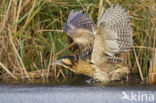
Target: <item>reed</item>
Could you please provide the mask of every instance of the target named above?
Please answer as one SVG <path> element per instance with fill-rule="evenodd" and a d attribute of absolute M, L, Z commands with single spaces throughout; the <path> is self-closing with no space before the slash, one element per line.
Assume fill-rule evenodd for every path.
<path fill-rule="evenodd" d="M 154 0 L 90 0 L 28 0 L 1 0 L 0 3 L 0 77 L 4 80 L 10 79 L 10 80 L 14 79 L 16 80 L 31 81 L 36 79 L 40 79 L 44 81 L 48 81 L 48 79 L 56 80 L 69 79 L 74 78 L 76 75 L 71 72 L 60 67 L 50 66 L 51 62 L 61 57 L 61 56 L 79 54 L 79 50 L 77 45 L 63 32 L 63 25 L 66 21 L 69 14 L 72 9 L 81 11 L 87 14 L 97 23 L 98 12 L 102 5 L 108 8 L 112 4 L 120 4 L 128 10 L 131 17 L 131 23 L 133 30 L 133 46 L 131 50 L 124 55 L 125 60 L 123 64 L 132 69 L 132 74 L 134 73 L 136 76 L 141 77 L 142 80 L 148 80 L 149 83 L 153 83 L 156 79 L 156 65 L 155 67 L 156 59 L 156 1 Z"/>

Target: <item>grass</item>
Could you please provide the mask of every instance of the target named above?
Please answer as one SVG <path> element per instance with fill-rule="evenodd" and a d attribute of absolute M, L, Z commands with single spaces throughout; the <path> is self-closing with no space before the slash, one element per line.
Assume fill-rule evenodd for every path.
<path fill-rule="evenodd" d="M 4 80 L 12 79 L 25 81 L 29 81 L 33 80 L 38 79 L 45 81 L 49 79 L 56 80 L 65 79 L 67 80 L 75 77 L 76 75 L 71 72 L 60 67 L 51 67 L 50 63 L 60 57 L 67 55 L 74 55 L 75 53 L 79 53 L 79 49 L 67 35 L 63 31 L 63 25 L 66 21 L 69 14 L 72 9 L 76 10 L 80 10 L 88 15 L 97 23 L 98 11 L 100 6 L 103 5 L 107 8 L 112 4 L 119 4 L 126 8 L 131 16 L 131 23 L 133 30 L 133 46 L 131 50 L 124 55 L 125 60 L 124 65 L 125 65 L 132 69 L 132 73 L 139 77 L 143 80 L 147 80 L 149 83 L 153 83 L 156 79 L 155 72 L 156 74 L 156 65 L 155 67 L 156 59 L 156 9 L 156 0 L 99 0 L 35 0 L 19 0 L 15 1 L 7 0 L 1 0 L 0 3 L 0 69 L 0 77 Z"/>

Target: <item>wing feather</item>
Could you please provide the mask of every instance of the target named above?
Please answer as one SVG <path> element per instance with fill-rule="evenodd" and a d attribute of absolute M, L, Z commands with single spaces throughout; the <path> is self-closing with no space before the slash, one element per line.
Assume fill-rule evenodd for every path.
<path fill-rule="evenodd" d="M 103 23 L 104 22 L 106 23 L 107 29 L 107 33 L 103 34 L 105 35 L 105 39 L 108 40 L 109 40 L 108 36 L 114 36 L 116 37 L 117 35 L 117 38 L 114 38 L 115 41 L 117 41 L 116 43 L 118 44 L 119 48 L 118 50 L 112 48 L 111 45 L 107 45 L 110 50 L 108 51 L 110 52 L 119 53 L 127 51 L 132 45 L 132 31 L 129 21 L 130 23 L 130 18 L 127 11 L 125 9 L 118 5 L 114 7 L 113 4 L 103 15 L 98 23 L 99 24 Z M 113 40 L 113 39 L 111 40 L 112 42 Z M 110 49 L 111 48 L 113 49 Z"/>
<path fill-rule="evenodd" d="M 67 34 L 68 35 L 76 42 L 81 50 L 82 58 L 86 58 L 91 57 L 92 45 L 93 45 L 94 37 L 93 33 L 96 27 L 96 25 L 90 18 L 90 17 L 85 14 L 77 12 L 76 10 L 75 14 L 73 10 L 72 10 L 69 15 L 67 22 L 68 23 L 64 25 L 64 30 Z"/>
<path fill-rule="evenodd" d="M 107 9 L 105 13 L 104 12 L 104 8 L 103 8 L 101 13 L 98 19 L 97 29 L 96 32 L 94 44 L 92 56 L 92 62 L 97 63 L 97 65 L 99 65 L 107 60 L 109 58 L 116 58 L 116 56 L 127 51 L 132 45 L 132 29 L 130 25 L 130 18 L 127 11 L 125 9 L 118 5 L 114 7 L 113 4 L 111 7 Z M 99 46 L 99 43 L 103 43 L 101 44 Z M 102 60 L 103 62 L 101 62 Z"/>

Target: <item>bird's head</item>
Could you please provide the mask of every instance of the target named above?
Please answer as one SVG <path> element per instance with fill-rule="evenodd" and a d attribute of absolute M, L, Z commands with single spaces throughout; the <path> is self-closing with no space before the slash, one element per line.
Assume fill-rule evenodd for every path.
<path fill-rule="evenodd" d="M 71 71 L 77 74 L 81 74 L 90 76 L 91 77 L 92 77 L 94 72 L 95 72 L 95 69 L 91 66 L 94 65 L 93 63 L 86 61 L 80 59 L 78 55 L 73 55 L 75 56 L 65 56 L 61 58 L 60 59 L 55 61 L 56 62 L 50 63 L 53 65 L 58 65 L 62 66 Z"/>
<path fill-rule="evenodd" d="M 78 63 L 79 57 L 78 55 L 73 55 L 75 56 L 65 56 L 61 58 L 60 59 L 55 61 L 56 62 L 51 63 L 51 65 L 58 65 L 62 66 L 66 68 L 69 68 L 70 69 Z"/>

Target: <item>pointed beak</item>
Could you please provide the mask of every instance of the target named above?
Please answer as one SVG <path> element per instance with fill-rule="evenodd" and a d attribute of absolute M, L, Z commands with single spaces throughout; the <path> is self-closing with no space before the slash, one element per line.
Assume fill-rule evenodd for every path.
<path fill-rule="evenodd" d="M 62 65 L 61 60 L 56 60 L 56 61 L 51 63 L 50 65 L 61 65 L 61 63 Z"/>

